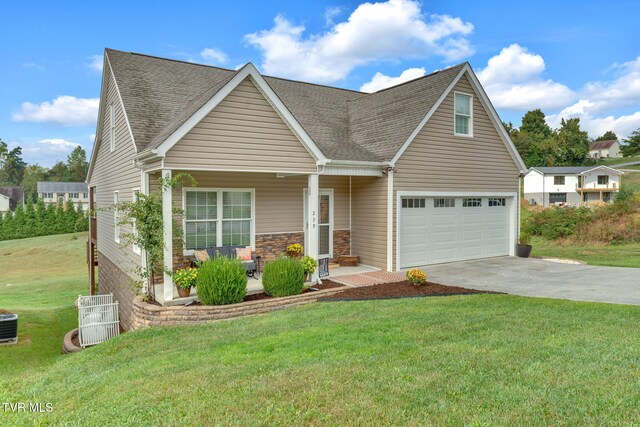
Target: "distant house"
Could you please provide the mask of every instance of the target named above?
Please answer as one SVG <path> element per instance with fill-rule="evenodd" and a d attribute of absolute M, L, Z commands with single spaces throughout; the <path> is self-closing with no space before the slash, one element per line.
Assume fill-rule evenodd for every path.
<path fill-rule="evenodd" d="M 83 210 L 88 210 L 89 206 L 89 202 L 88 187 L 86 183 L 82 182 L 38 182 L 37 187 L 38 197 L 44 201 L 45 205 L 52 204 L 65 204 L 72 201 L 75 205 L 82 204 Z"/>
<path fill-rule="evenodd" d="M 620 143 L 616 140 L 608 140 L 606 141 L 592 141 L 589 145 L 589 156 L 593 158 L 621 157 L 620 148 Z"/>
<path fill-rule="evenodd" d="M 20 187 L 0 187 L 0 214 L 9 211 L 14 211 L 20 205 L 24 205 L 24 190 Z"/>
<path fill-rule="evenodd" d="M 577 205 L 582 203 L 603 202 L 609 202 L 613 200 L 613 195 L 619 191 L 621 183 L 621 177 L 624 172 L 605 166 L 589 167 L 539 167 L 531 168 L 524 178 L 524 197 L 532 204 L 547 206 L 557 204 L 570 204 Z"/>

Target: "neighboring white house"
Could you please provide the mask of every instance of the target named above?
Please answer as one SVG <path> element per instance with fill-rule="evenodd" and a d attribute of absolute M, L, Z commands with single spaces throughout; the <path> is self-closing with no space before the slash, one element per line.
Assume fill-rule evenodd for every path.
<path fill-rule="evenodd" d="M 554 204 L 561 204 L 565 203 L 577 205 L 581 203 L 600 202 L 609 202 L 613 200 L 613 195 L 620 190 L 621 176 L 624 172 L 605 166 L 589 166 L 587 167 L 541 167 L 531 168 L 524 178 L 524 197 L 532 204 L 547 206 Z"/>
<path fill-rule="evenodd" d="M 89 206 L 89 202 L 88 187 L 86 183 L 82 182 L 37 182 L 37 188 L 38 196 L 46 205 L 54 203 L 57 204 L 65 204 L 72 201 L 76 206 L 81 203 L 83 210 L 88 210 Z"/>
<path fill-rule="evenodd" d="M 592 141 L 589 145 L 589 157 L 595 158 L 622 157 L 620 151 L 620 143 L 616 140 L 608 140 L 606 141 Z"/>
<path fill-rule="evenodd" d="M 3 194 L 0 194 L 0 214 L 10 210 L 10 197 L 7 196 Z"/>

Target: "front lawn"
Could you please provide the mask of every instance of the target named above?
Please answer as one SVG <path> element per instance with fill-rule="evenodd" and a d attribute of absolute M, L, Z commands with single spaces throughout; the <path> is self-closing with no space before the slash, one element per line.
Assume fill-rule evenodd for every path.
<path fill-rule="evenodd" d="M 633 306 L 586 303 L 496 295 L 476 295 L 375 301 L 324 303 L 252 317 L 205 325 L 137 331 L 120 336 L 107 343 L 60 360 L 44 374 L 10 389 L 8 400 L 50 402 L 55 410 L 49 414 L 6 414 L 6 423 L 46 423 L 72 425 L 461 425 L 617 425 L 637 422 L 640 412 L 640 310 Z"/>
<path fill-rule="evenodd" d="M 0 346 L 0 403 L 6 400 L 2 398 L 2 391 L 12 382 L 19 383 L 30 377 L 39 375 L 51 365 L 62 358 L 60 351 L 64 334 L 77 326 L 77 312 L 72 305 L 79 294 L 87 294 L 88 289 L 87 268 L 85 253 L 87 233 L 78 233 L 5 241 L 0 242 L 0 308 L 19 314 L 19 343 L 14 346 Z"/>
<path fill-rule="evenodd" d="M 586 262 L 591 265 L 610 266 L 627 267 L 640 268 L 640 244 L 624 244 L 618 245 L 606 244 L 584 244 L 573 242 L 565 242 L 558 240 L 553 241 L 545 239 L 541 237 L 532 237 L 531 243 L 533 246 L 532 256 L 552 257 L 574 259 Z"/>

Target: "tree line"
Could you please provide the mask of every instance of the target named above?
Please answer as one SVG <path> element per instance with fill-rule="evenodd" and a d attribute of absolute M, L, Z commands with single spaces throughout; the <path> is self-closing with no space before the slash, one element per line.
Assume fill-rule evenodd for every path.
<path fill-rule="evenodd" d="M 562 119 L 559 129 L 553 129 L 547 124 L 545 114 L 539 109 L 526 112 L 522 119 L 521 126 L 517 129 L 511 122 L 503 124 L 510 136 L 527 167 L 546 166 L 586 166 L 595 164 L 596 160 L 589 156 L 589 145 L 591 141 L 587 132 L 580 129 L 580 118 Z M 621 144 L 621 151 L 624 157 L 640 155 L 640 128 Z M 617 135 L 611 130 L 596 138 L 597 141 L 618 139 Z"/>
<path fill-rule="evenodd" d="M 14 212 L 0 213 L 0 241 L 48 235 L 88 231 L 88 212 L 83 209 L 81 203 L 76 207 L 71 201 L 63 205 L 50 204 L 46 206 L 43 201 L 39 200 L 35 203 L 29 200 L 24 207 L 20 204 Z"/>
<path fill-rule="evenodd" d="M 77 146 L 68 156 L 66 162 L 62 161 L 58 161 L 50 168 L 44 167 L 38 164 L 27 164 L 22 157 L 22 150 L 19 146 L 9 150 L 7 144 L 0 139 L 0 186 L 18 186 L 23 187 L 26 201 L 36 201 L 38 196 L 37 191 L 37 181 L 85 182 L 89 164 L 86 157 L 86 152 L 81 146 Z"/>

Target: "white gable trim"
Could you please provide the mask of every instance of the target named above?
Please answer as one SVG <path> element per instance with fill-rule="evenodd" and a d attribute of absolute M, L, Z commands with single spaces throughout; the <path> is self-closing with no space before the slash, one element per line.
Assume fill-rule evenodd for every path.
<path fill-rule="evenodd" d="M 584 171 L 578 174 L 580 174 L 580 175 L 599 169 L 606 169 L 620 175 L 625 174 L 625 172 L 603 165 L 600 165 Z"/>
<path fill-rule="evenodd" d="M 107 88 L 105 83 L 108 82 L 106 71 L 102 75 L 102 84 L 100 98 L 99 110 L 97 127 L 87 176 L 86 181 L 88 183 L 90 179 L 97 154 L 99 145 L 98 142 L 101 142 L 101 138 L 103 122 L 102 117 L 103 108 L 106 101 Z M 115 87 L 118 98 L 132 142 L 134 148 L 134 152 L 137 153 L 138 151 L 129 121 L 128 117 L 116 79 L 109 61 L 108 56 L 105 51 L 103 69 L 106 70 L 108 69 L 112 80 Z"/>
<path fill-rule="evenodd" d="M 236 73 L 234 77 L 197 111 L 175 131 L 160 144 L 156 150 L 158 156 L 164 157 L 169 150 L 208 114 L 240 84 L 246 77 L 250 76 L 258 89 L 264 94 L 267 99 L 309 152 L 319 164 L 325 164 L 327 159 L 303 128 L 273 91 L 252 63 L 248 63 Z"/>
<path fill-rule="evenodd" d="M 456 77 L 452 81 L 408 138 L 403 144 L 390 162 L 393 167 L 395 164 L 441 104 L 465 73 L 467 73 L 471 84 L 479 95 L 479 98 L 507 149 L 521 173 L 525 173 L 527 169 L 518 152 L 501 122 L 494 108 L 468 62 L 462 68 Z"/>

